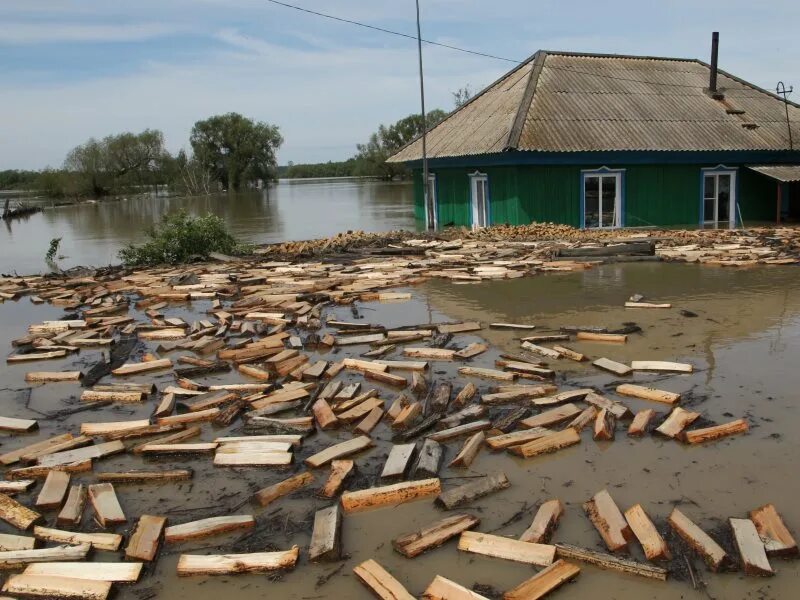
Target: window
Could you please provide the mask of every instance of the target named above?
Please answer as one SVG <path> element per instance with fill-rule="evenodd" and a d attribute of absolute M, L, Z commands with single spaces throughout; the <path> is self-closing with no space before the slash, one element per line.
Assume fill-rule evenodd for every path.
<path fill-rule="evenodd" d="M 736 171 L 719 166 L 713 169 L 703 170 L 702 203 L 701 225 L 718 228 L 719 226 L 735 228 L 736 203 L 735 185 L 736 181 Z"/>
<path fill-rule="evenodd" d="M 471 202 L 471 220 L 473 229 L 485 227 L 490 223 L 488 184 L 488 178 L 486 174 L 476 172 L 470 176 Z"/>
<path fill-rule="evenodd" d="M 438 206 L 436 194 L 436 175 L 432 173 L 428 173 L 428 181 L 427 196 L 423 198 L 425 205 L 425 215 L 426 229 L 432 229 L 434 230 L 438 228 Z"/>
<path fill-rule="evenodd" d="M 583 172 L 582 207 L 582 214 L 583 228 L 613 228 L 622 226 L 622 172 L 605 169 Z"/>

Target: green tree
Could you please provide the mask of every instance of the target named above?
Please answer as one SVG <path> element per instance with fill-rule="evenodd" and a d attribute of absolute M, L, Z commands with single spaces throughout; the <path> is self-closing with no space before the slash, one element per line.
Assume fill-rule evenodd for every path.
<path fill-rule="evenodd" d="M 464 87 L 460 88 L 455 92 L 452 92 L 455 108 L 459 108 L 468 102 L 474 95 L 474 94 L 469 85 L 465 85 Z"/>
<path fill-rule="evenodd" d="M 276 166 L 276 151 L 284 142 L 277 126 L 251 120 L 237 113 L 229 113 L 211 117 L 205 120 L 196 122 L 191 133 L 190 141 L 196 160 L 228 189 L 239 190 L 242 186 L 260 179 L 265 180 L 273 178 Z"/>
<path fill-rule="evenodd" d="M 386 159 L 403 146 L 422 134 L 423 128 L 422 114 L 415 114 L 404 118 L 389 126 L 380 125 L 378 131 L 372 134 L 367 144 L 358 144 L 357 149 L 355 174 L 363 176 L 375 176 L 388 179 L 399 176 L 407 176 L 408 172 L 404 166 L 386 163 Z M 444 110 L 434 109 L 428 113 L 426 125 L 429 130 L 448 115 Z"/>

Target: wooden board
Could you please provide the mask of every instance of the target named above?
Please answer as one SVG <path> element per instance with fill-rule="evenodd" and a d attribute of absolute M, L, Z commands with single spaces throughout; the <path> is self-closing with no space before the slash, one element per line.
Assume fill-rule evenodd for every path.
<path fill-rule="evenodd" d="M 26 372 L 25 381 L 28 382 L 68 382 L 79 381 L 82 376 L 82 371 L 58 371 L 52 372 L 44 371 Z"/>
<path fill-rule="evenodd" d="M 312 468 L 318 468 L 329 463 L 333 460 L 345 457 L 362 451 L 373 446 L 373 442 L 368 436 L 360 436 L 331 446 L 305 459 L 303 463 Z"/>
<path fill-rule="evenodd" d="M 633 384 L 621 384 L 616 387 L 616 392 L 622 395 L 639 398 L 640 399 L 670 404 L 674 404 L 680 401 L 681 395 L 677 393 L 657 389 Z"/>
<path fill-rule="evenodd" d="M 506 475 L 501 472 L 495 472 L 487 475 L 479 479 L 448 490 L 440 494 L 435 502 L 447 510 L 449 510 L 460 507 L 494 492 L 508 488 L 510 484 Z"/>
<path fill-rule="evenodd" d="M 299 550 L 295 545 L 291 550 L 274 552 L 264 552 L 244 554 L 206 555 L 180 555 L 177 566 L 177 572 L 178 576 L 203 575 L 228 575 L 246 573 L 258 573 L 282 570 L 293 569 L 297 561 Z"/>
<path fill-rule="evenodd" d="M 680 407 L 676 407 L 661 425 L 654 430 L 657 432 L 671 438 L 677 438 L 687 426 L 700 417 L 700 413 L 692 412 L 686 410 Z"/>
<path fill-rule="evenodd" d="M 580 434 L 572 428 L 568 428 L 561 431 L 550 433 L 523 444 L 510 447 L 508 451 L 524 458 L 529 458 L 554 452 L 567 447 L 580 443 Z"/>
<path fill-rule="evenodd" d="M 520 426 L 525 428 L 544 427 L 555 425 L 574 418 L 581 413 L 581 409 L 571 403 L 569 403 L 552 409 L 544 411 L 538 415 L 520 421 Z"/>
<path fill-rule="evenodd" d="M 743 570 L 747 575 L 766 576 L 774 576 L 774 571 L 770 564 L 762 541 L 753 522 L 748 519 L 730 518 L 729 522 L 733 535 L 734 541 L 740 557 L 740 562 Z"/>
<path fill-rule="evenodd" d="M 382 600 L 415 600 L 413 596 L 390 574 L 374 560 L 370 559 L 361 563 L 354 568 L 353 572 L 356 576 L 365 586 L 369 588 L 376 597 Z"/>
<path fill-rule="evenodd" d="M 747 422 L 743 419 L 738 419 L 727 423 L 684 432 L 680 436 L 682 440 L 689 444 L 697 444 L 716 440 L 728 436 L 747 432 L 749 428 Z"/>
<path fill-rule="evenodd" d="M 499 450 L 526 443 L 543 437 L 552 433 L 549 429 L 538 427 L 534 428 L 511 432 L 510 433 L 488 437 L 484 442 L 493 450 Z"/>
<path fill-rule="evenodd" d="M 65 525 L 76 526 L 80 524 L 87 495 L 86 485 L 80 484 L 71 486 L 65 502 L 57 517 L 56 521 L 58 525 Z"/>
<path fill-rule="evenodd" d="M 722 547 L 678 509 L 674 508 L 669 516 L 667 521 L 676 533 L 696 552 L 701 556 L 708 567 L 715 572 L 730 562 L 730 558 Z"/>
<path fill-rule="evenodd" d="M 109 483 L 101 483 L 88 486 L 88 497 L 94 509 L 96 518 L 99 523 L 102 527 L 107 527 L 126 522 L 126 518 L 118 501 L 113 485 Z"/>
<path fill-rule="evenodd" d="M 443 448 L 438 442 L 429 439 L 425 439 L 420 449 L 417 460 L 413 468 L 412 476 L 416 478 L 437 477 L 444 452 Z"/>
<path fill-rule="evenodd" d="M 69 577 L 82 580 L 93 581 L 101 581 L 131 583 L 138 581 L 143 566 L 142 562 L 98 562 L 94 561 L 90 563 L 80 562 L 49 562 L 31 564 L 26 567 L 24 574 L 48 577 Z"/>
<path fill-rule="evenodd" d="M 74 578 L 18 574 L 10 577 L 3 587 L 3 592 L 7 593 L 33 597 L 50 598 L 59 598 L 89 600 L 106 600 L 111 590 L 111 582 L 103 581 L 92 581 Z"/>
<path fill-rule="evenodd" d="M 82 560 L 86 558 L 91 547 L 87 544 L 73 546 L 65 545 L 48 548 L 0 552 L 0 569 L 13 569 L 30 563 L 39 562 Z"/>
<path fill-rule="evenodd" d="M 143 420 L 127 421 L 100 423 L 82 423 L 80 427 L 80 431 L 82 435 L 93 436 L 100 436 L 115 433 L 136 431 L 138 429 L 146 428 L 150 426 L 150 422 L 147 418 Z"/>
<path fill-rule="evenodd" d="M 342 487 L 346 479 L 353 473 L 354 463 L 352 460 L 335 460 L 331 462 L 331 469 L 327 479 L 317 493 L 317 495 L 323 498 L 332 498 L 336 496 Z"/>
<path fill-rule="evenodd" d="M 70 480 L 70 474 L 62 471 L 51 471 L 47 476 L 38 496 L 36 500 L 35 505 L 38 509 L 47 510 L 55 509 L 60 507 L 68 491 Z"/>
<path fill-rule="evenodd" d="M 403 479 L 408 472 L 412 461 L 415 455 L 416 444 L 411 443 L 409 444 L 403 444 L 393 445 L 387 458 L 380 476 L 383 479 Z"/>
<path fill-rule="evenodd" d="M 148 515 L 142 515 L 139 519 L 136 525 L 125 549 L 125 557 L 129 560 L 153 561 L 157 553 L 160 540 L 167 522 L 166 518 L 158 516 Z"/>
<path fill-rule="evenodd" d="M 485 432 L 479 431 L 466 440 L 456 456 L 449 462 L 448 467 L 453 468 L 468 468 L 475 458 L 483 445 L 485 438 Z"/>
<path fill-rule="evenodd" d="M 671 554 L 666 543 L 640 504 L 637 504 L 625 511 L 625 518 L 633 533 L 636 537 L 641 545 L 648 560 L 671 560 Z"/>
<path fill-rule="evenodd" d="M 266 506 L 275 500 L 313 483 L 315 477 L 311 472 L 304 471 L 277 483 L 264 488 L 255 493 L 254 498 L 262 507 Z"/>
<path fill-rule="evenodd" d="M 13 464 L 19 461 L 23 456 L 33 454 L 38 456 L 43 453 L 47 453 L 50 448 L 57 447 L 66 442 L 72 441 L 74 437 L 71 433 L 67 433 L 28 445 L 6 453 L 0 456 L 0 463 L 7 465 Z"/>
<path fill-rule="evenodd" d="M 268 466 L 285 466 L 291 464 L 293 456 L 291 452 L 279 451 L 251 451 L 228 453 L 218 450 L 214 457 L 213 462 L 214 466 L 222 466 L 241 467 L 248 466 L 255 467 L 259 466 L 263 467 Z"/>
<path fill-rule="evenodd" d="M 390 485 L 343 493 L 340 500 L 342 508 L 346 514 L 390 506 L 395 506 L 409 502 L 436 496 L 441 492 L 441 486 L 438 478 L 429 479 L 407 482 L 403 482 Z"/>
<path fill-rule="evenodd" d="M 108 472 L 96 473 L 97 480 L 101 482 L 142 484 L 143 483 L 157 483 L 173 481 L 182 481 L 191 479 L 193 472 L 187 469 L 172 469 L 168 470 L 144 471 Z"/>
<path fill-rule="evenodd" d="M 34 536 L 38 539 L 61 544 L 76 545 L 87 544 L 99 550 L 114 551 L 118 550 L 122 541 L 122 535 L 111 533 L 84 533 L 60 530 L 39 526 L 35 526 L 33 532 Z"/>
<path fill-rule="evenodd" d="M 458 549 L 462 551 L 539 566 L 547 566 L 553 563 L 555 556 L 555 546 L 526 542 L 480 532 L 465 531 L 460 534 Z"/>
<path fill-rule="evenodd" d="M 173 364 L 171 360 L 167 358 L 147 362 L 135 363 L 127 363 L 118 368 L 112 370 L 111 373 L 116 376 L 124 376 L 149 372 L 168 368 L 172 368 Z"/>
<path fill-rule="evenodd" d="M 0 551 L 30 550 L 34 548 L 36 541 L 36 537 L 23 536 L 8 534 L 0 534 Z"/>
<path fill-rule="evenodd" d="M 0 417 L 0 431 L 8 431 L 18 433 L 25 433 L 34 430 L 38 428 L 38 423 L 36 420 L 22 419 L 6 417 Z"/>
<path fill-rule="evenodd" d="M 601 568 L 615 570 L 648 578 L 665 581 L 668 573 L 666 569 L 600 552 L 567 544 L 557 543 L 556 548 L 557 555 L 561 558 L 583 561 Z"/>
<path fill-rule="evenodd" d="M 427 600 L 489 600 L 486 596 L 481 595 L 462 586 L 440 575 L 437 575 L 422 594 L 422 599 Z"/>
<path fill-rule="evenodd" d="M 647 428 L 651 420 L 655 417 L 656 413 L 654 409 L 646 409 L 636 413 L 628 429 L 627 434 L 630 437 L 642 437 L 647 432 Z"/>
<path fill-rule="evenodd" d="M 450 539 L 461 534 L 461 533 L 478 525 L 480 521 L 477 517 L 467 514 L 455 514 L 430 524 L 417 531 L 395 538 L 392 543 L 396 551 L 408 558 L 413 558 L 424 552 L 440 546 Z"/>
<path fill-rule="evenodd" d="M 604 357 L 597 359 L 591 363 L 596 367 L 619 376 L 625 376 L 630 374 L 633 369 L 623 364 Z"/>
<path fill-rule="evenodd" d="M 758 533 L 764 544 L 765 550 L 768 556 L 776 556 L 785 557 L 798 555 L 798 546 L 776 509 L 771 503 L 750 511 L 749 515 L 755 526 Z"/>
<path fill-rule="evenodd" d="M 514 372 L 501 371 L 493 369 L 473 367 L 462 367 L 458 369 L 458 373 L 464 376 L 468 376 L 503 381 L 514 381 L 517 376 Z"/>
<path fill-rule="evenodd" d="M 309 549 L 309 560 L 313 562 L 322 561 L 333 561 L 341 559 L 341 529 L 342 515 L 337 504 L 320 510 L 315 513 L 314 522 Z"/>
<path fill-rule="evenodd" d="M 633 536 L 631 529 L 608 491 L 604 489 L 594 495 L 590 500 L 583 504 L 584 510 L 610 551 L 615 552 L 628 551 L 628 542 Z"/>
<path fill-rule="evenodd" d="M 556 499 L 552 499 L 542 503 L 539 508 L 531 524 L 520 537 L 520 541 L 538 543 L 547 543 L 556 527 L 564 511 L 564 507 L 560 500 Z"/>
<path fill-rule="evenodd" d="M 538 600 L 577 576 L 580 572 L 580 568 L 575 564 L 559 559 L 549 566 L 504 594 L 503 600 Z"/>
<path fill-rule="evenodd" d="M 41 519 L 41 515 L 17 502 L 5 494 L 0 494 L 0 519 L 21 530 L 26 530 L 34 523 Z"/>
<path fill-rule="evenodd" d="M 408 380 L 400 375 L 372 370 L 366 370 L 364 374 L 365 379 L 382 383 L 397 388 L 405 388 L 408 384 Z"/>
<path fill-rule="evenodd" d="M 689 373 L 693 372 L 693 365 L 686 363 L 681 363 L 665 361 L 631 361 L 631 368 L 635 371 L 669 372 L 680 373 Z"/>
<path fill-rule="evenodd" d="M 255 518 L 251 515 L 231 515 L 207 518 L 178 525 L 169 526 L 164 531 L 164 539 L 165 543 L 171 543 L 202 538 L 243 529 L 252 529 L 255 525 Z"/>
<path fill-rule="evenodd" d="M 488 429 L 492 426 L 492 422 L 488 420 L 479 420 L 438 431 L 427 436 L 428 438 L 441 443 L 455 439 L 467 435 L 473 435 L 474 433 Z"/>
<path fill-rule="evenodd" d="M 618 334 L 598 333 L 587 331 L 578 331 L 576 334 L 576 339 L 580 341 L 606 342 L 611 343 L 626 343 L 627 339 L 627 335 Z"/>

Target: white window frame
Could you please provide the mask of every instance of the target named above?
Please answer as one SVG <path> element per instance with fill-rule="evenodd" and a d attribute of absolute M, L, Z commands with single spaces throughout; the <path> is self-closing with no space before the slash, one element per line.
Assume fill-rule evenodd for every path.
<path fill-rule="evenodd" d="M 477 171 L 469 175 L 470 179 L 470 212 L 472 229 L 475 230 L 490 225 L 490 209 L 489 194 L 488 175 Z M 484 225 L 479 224 L 479 210 L 477 204 L 477 185 L 484 185 Z"/>
<path fill-rule="evenodd" d="M 432 211 L 430 211 L 425 203 L 426 197 L 425 190 L 423 187 L 423 200 L 425 216 L 426 229 L 438 230 L 438 204 L 436 180 L 436 174 L 428 172 L 428 190 L 427 198 L 429 203 L 432 204 Z M 430 218 L 431 212 L 433 215 L 433 222 L 431 227 Z"/>
<path fill-rule="evenodd" d="M 723 165 L 719 165 L 713 168 L 702 169 L 701 202 L 701 207 L 700 222 L 703 227 L 710 227 L 719 228 L 720 224 L 724 224 L 727 219 L 720 219 L 719 210 L 719 175 L 728 175 L 731 177 L 730 184 L 730 194 L 727 221 L 727 227 L 734 230 L 736 223 L 736 208 L 738 200 L 737 195 L 737 177 L 738 171 L 735 169 L 727 168 Z M 714 177 L 715 181 L 714 212 L 714 219 L 706 220 L 705 215 L 705 183 L 707 177 Z"/>
<path fill-rule="evenodd" d="M 582 171 L 582 188 L 581 192 L 583 195 L 583 213 L 581 217 L 584 229 L 613 229 L 622 227 L 622 202 L 623 192 L 622 188 L 623 182 L 623 171 L 613 171 L 604 169 L 598 170 Z M 594 227 L 588 227 L 585 222 L 586 210 L 586 203 L 585 192 L 586 180 L 590 178 L 599 178 L 599 185 L 598 226 Z M 615 222 L 611 225 L 603 225 L 603 209 L 602 204 L 603 200 L 602 187 L 603 178 L 610 178 L 612 177 L 616 179 L 615 187 L 616 191 L 614 208 Z"/>

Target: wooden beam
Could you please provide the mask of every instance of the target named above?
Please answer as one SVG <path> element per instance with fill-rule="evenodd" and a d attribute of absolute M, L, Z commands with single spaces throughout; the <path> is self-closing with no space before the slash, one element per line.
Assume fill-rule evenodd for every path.
<path fill-rule="evenodd" d="M 503 600 L 538 600 L 567 582 L 577 577 L 581 569 L 575 564 L 559 559 L 538 573 L 507 592 L 503 596 Z"/>
<path fill-rule="evenodd" d="M 629 539 L 633 538 L 633 533 L 616 504 L 606 489 L 597 493 L 588 501 L 584 503 L 583 507 L 589 519 L 595 526 L 598 532 L 611 552 L 627 551 Z"/>
<path fill-rule="evenodd" d="M 771 503 L 750 511 L 749 515 L 754 524 L 759 535 L 763 542 L 768 556 L 798 556 L 798 546 L 776 509 Z"/>
<path fill-rule="evenodd" d="M 413 558 L 429 550 L 440 546 L 450 539 L 478 525 L 480 521 L 477 517 L 467 514 L 456 514 L 427 525 L 421 529 L 394 539 L 392 545 L 396 551 L 408 558 Z"/>
<path fill-rule="evenodd" d="M 390 506 L 394 506 L 405 503 L 435 496 L 441 492 L 441 486 L 438 478 L 429 479 L 407 482 L 343 493 L 340 500 L 342 508 L 346 514 Z"/>
<path fill-rule="evenodd" d="M 774 576 L 774 571 L 769 562 L 763 542 L 759 536 L 756 528 L 751 520 L 731 518 L 729 521 L 735 544 L 739 553 L 742 568 L 746 575 L 767 576 Z"/>
<path fill-rule="evenodd" d="M 169 526 L 164 531 L 164 537 L 165 543 L 170 543 L 203 538 L 242 529 L 252 529 L 255 525 L 255 518 L 251 515 L 232 515 L 230 516 L 221 516 L 202 519 L 178 525 Z"/>
<path fill-rule="evenodd" d="M 539 508 L 531 524 L 520 537 L 520 541 L 538 543 L 547 543 L 556 527 L 564 511 L 564 507 L 560 500 L 556 499 L 552 499 L 542 503 Z"/>
<path fill-rule="evenodd" d="M 615 570 L 648 578 L 665 581 L 668 573 L 666 569 L 603 553 L 567 544 L 555 543 L 557 556 L 561 558 L 583 561 L 601 568 Z"/>
<path fill-rule="evenodd" d="M 730 559 L 725 550 L 706 533 L 679 510 L 675 507 L 669 516 L 667 521 L 679 536 L 696 552 L 702 557 L 709 569 L 715 572 L 724 566 L 730 563 Z"/>
<path fill-rule="evenodd" d="M 462 551 L 539 566 L 547 566 L 553 563 L 555 555 L 555 546 L 526 542 L 480 532 L 465 531 L 460 534 L 458 549 Z"/>
<path fill-rule="evenodd" d="M 625 513 L 625 518 L 633 533 L 636 537 L 643 548 L 646 558 L 651 561 L 658 560 L 671 560 L 671 554 L 666 543 L 640 504 L 636 504 L 630 508 Z"/>
<path fill-rule="evenodd" d="M 382 600 L 415 600 L 413 596 L 396 579 L 374 560 L 370 559 L 361 563 L 354 568 L 353 572 L 356 576 L 365 586 L 369 588 L 376 597 Z"/>
<path fill-rule="evenodd" d="M 157 553 L 160 541 L 167 521 L 164 517 L 149 515 L 142 515 L 139 519 L 125 549 L 125 557 L 129 560 L 153 561 Z"/>
<path fill-rule="evenodd" d="M 259 573 L 291 569 L 295 567 L 299 552 L 298 546 L 294 546 L 291 550 L 274 552 L 266 552 L 242 554 L 204 555 L 180 555 L 177 566 L 177 572 L 178 576 L 203 575 L 229 575 L 245 573 Z"/>

